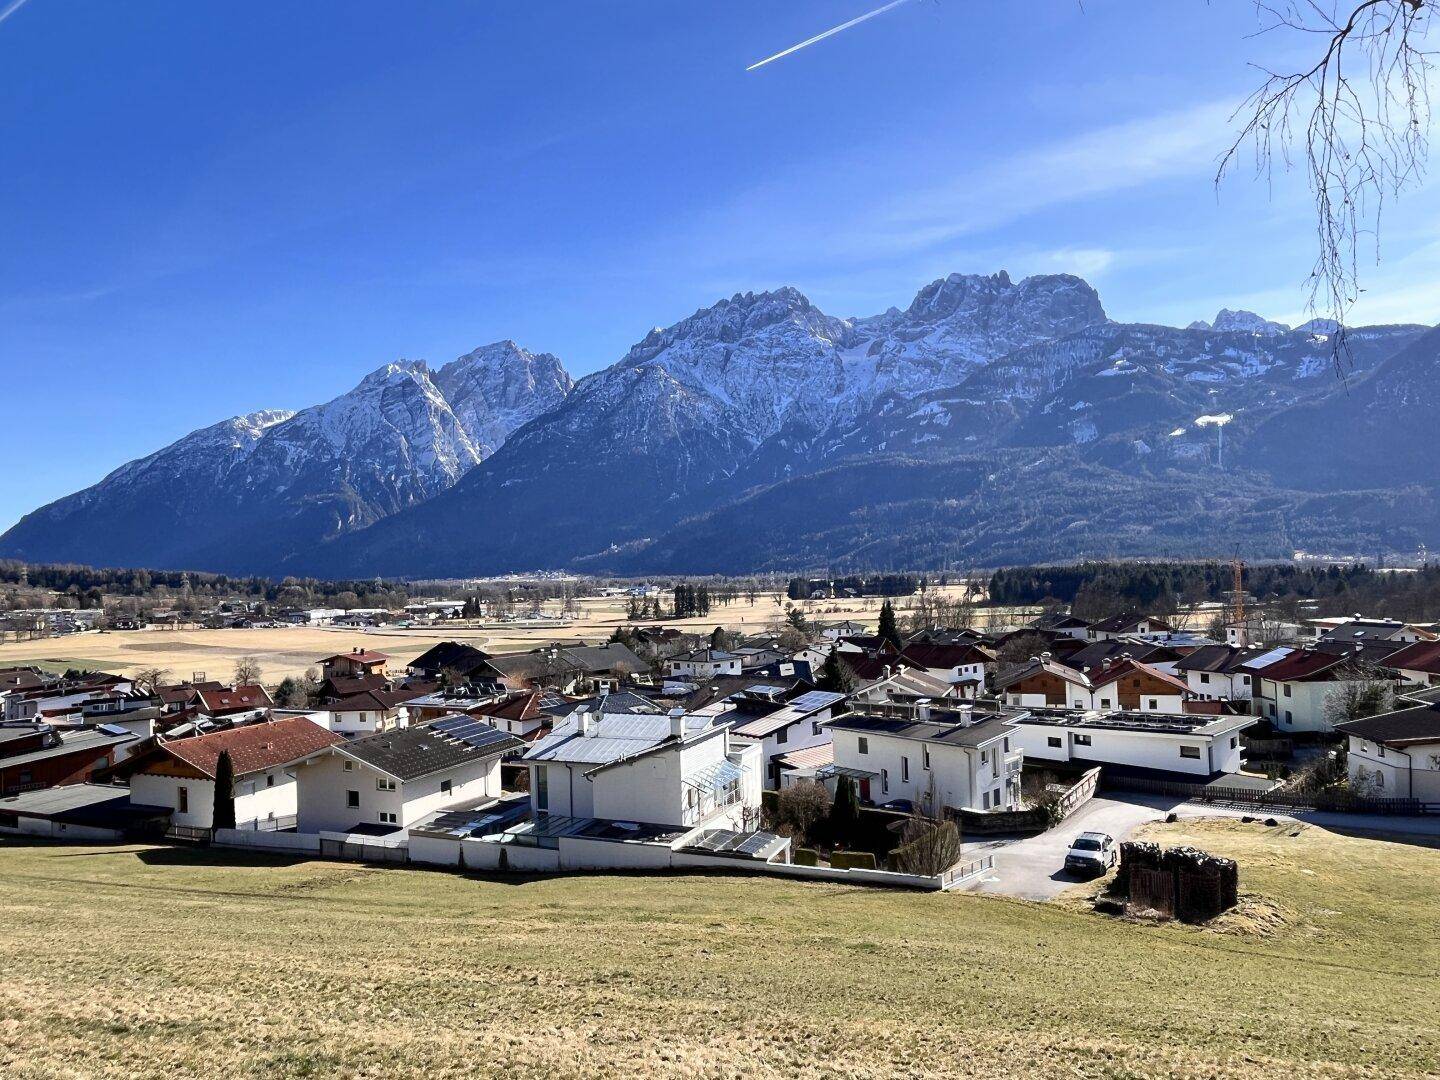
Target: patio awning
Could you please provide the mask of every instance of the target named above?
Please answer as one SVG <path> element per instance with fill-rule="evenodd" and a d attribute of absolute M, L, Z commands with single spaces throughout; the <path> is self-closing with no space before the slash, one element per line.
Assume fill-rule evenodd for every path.
<path fill-rule="evenodd" d="M 743 769 L 727 760 L 723 760 L 702 768 L 683 778 L 682 782 L 687 786 L 700 790 L 719 790 L 739 780 L 743 775 Z"/>

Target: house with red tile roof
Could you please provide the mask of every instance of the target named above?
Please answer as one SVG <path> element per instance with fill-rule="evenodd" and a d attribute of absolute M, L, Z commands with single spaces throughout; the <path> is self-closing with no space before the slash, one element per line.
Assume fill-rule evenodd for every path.
<path fill-rule="evenodd" d="M 1420 641 L 1408 645 L 1388 655 L 1382 662 L 1385 667 L 1395 671 L 1406 682 L 1424 685 L 1440 685 L 1440 641 Z"/>
<path fill-rule="evenodd" d="M 241 713 L 274 708 L 274 702 L 264 687 L 258 684 L 243 684 L 232 687 L 221 687 L 217 689 L 202 689 L 197 692 L 199 712 L 212 717 L 228 716 Z"/>
<path fill-rule="evenodd" d="M 1281 648 L 1270 651 L 1244 666 L 1253 672 L 1254 712 L 1269 719 L 1282 732 L 1311 732 L 1326 733 L 1332 731 L 1331 705 L 1339 696 L 1365 684 L 1394 679 L 1389 672 L 1364 659 L 1360 651 L 1344 652 Z"/>
<path fill-rule="evenodd" d="M 1120 709 L 1143 712 L 1180 713 L 1184 711 L 1184 702 L 1194 695 L 1185 681 L 1146 663 L 1128 657 L 1115 661 L 1104 661 L 1099 669 L 1090 671 L 1091 693 L 1091 707 L 1098 709 Z"/>
<path fill-rule="evenodd" d="M 172 740 L 161 739 L 148 749 L 125 760 L 112 771 L 113 777 L 129 779 L 133 803 L 173 808 L 172 825 L 202 828 L 212 828 L 216 775 L 221 752 L 229 752 L 234 772 L 235 819 L 238 827 L 275 828 L 291 823 L 297 811 L 296 763 L 344 739 L 305 718 L 271 720 L 204 735 Z"/>

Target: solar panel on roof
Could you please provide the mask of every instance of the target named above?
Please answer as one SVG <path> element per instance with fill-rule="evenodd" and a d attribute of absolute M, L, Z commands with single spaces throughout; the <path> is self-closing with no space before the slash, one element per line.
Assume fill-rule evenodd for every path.
<path fill-rule="evenodd" d="M 772 833 L 758 832 L 751 835 L 740 844 L 736 850 L 741 853 L 748 855 L 757 855 L 772 843 L 776 838 Z"/>
<path fill-rule="evenodd" d="M 112 724 L 101 724 L 97 726 L 99 731 L 111 736 L 122 736 L 131 734 L 129 730 L 123 727 Z"/>

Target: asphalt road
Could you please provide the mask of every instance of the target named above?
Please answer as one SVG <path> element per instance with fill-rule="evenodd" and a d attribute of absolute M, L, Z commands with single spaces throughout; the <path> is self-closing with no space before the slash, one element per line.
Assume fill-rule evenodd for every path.
<path fill-rule="evenodd" d="M 965 859 L 987 854 L 994 855 L 995 869 L 982 875 L 969 887 L 968 891 L 1036 900 L 1049 900 L 1086 879 L 1066 872 L 1063 868 L 1066 853 L 1074 839 L 1085 831 L 1107 832 L 1118 841 L 1125 841 L 1143 824 L 1164 819 L 1170 808 L 1097 796 L 1093 798 L 1058 827 L 1037 836 L 966 846 Z M 1210 807 L 1182 805 L 1172 807 L 1183 818 L 1239 816 L 1239 812 Z"/>
<path fill-rule="evenodd" d="M 969 861 L 988 854 L 994 856 L 995 867 L 968 884 L 968 891 L 1036 900 L 1049 900 L 1084 880 L 1063 870 L 1064 857 L 1074 838 L 1084 831 L 1106 832 L 1123 843 L 1144 823 L 1161 820 L 1172 810 L 1182 819 L 1248 816 L 1302 821 L 1331 831 L 1403 842 L 1435 843 L 1440 837 L 1440 816 L 1404 817 L 1318 812 L 1300 812 L 1288 815 L 1256 810 L 1234 810 L 1215 806 L 1184 803 L 1168 799 L 1138 795 L 1122 798 L 1096 796 L 1057 828 L 1037 836 L 965 843 L 964 858 Z"/>

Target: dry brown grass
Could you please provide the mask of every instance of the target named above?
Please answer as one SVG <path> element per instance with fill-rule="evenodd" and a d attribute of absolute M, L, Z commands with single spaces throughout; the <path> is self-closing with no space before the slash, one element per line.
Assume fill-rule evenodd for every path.
<path fill-rule="evenodd" d="M 0 1071 L 5 1076 L 717 1076 L 1420 1077 L 1440 1070 L 1440 1008 L 1436 1004 L 1440 852 L 1310 831 L 1271 840 L 1238 827 L 1184 824 L 1156 835 L 1241 857 L 1244 887 L 1285 907 L 1289 921 L 1266 937 L 1238 937 L 1179 927 L 1139 926 L 1063 908 L 960 895 L 920 895 L 747 878 L 606 876 L 494 881 L 426 871 L 242 858 L 143 848 L 0 848 Z"/>
<path fill-rule="evenodd" d="M 481 630 L 444 628 L 362 631 L 317 627 L 228 630 L 161 630 L 90 632 L 58 638 L 0 643 L 0 664 L 40 661 L 128 673 L 151 666 L 169 669 L 175 678 L 187 678 L 195 671 L 214 679 L 230 679 L 236 660 L 247 655 L 259 658 L 266 682 L 275 683 L 285 677 L 301 675 L 320 658 L 357 644 L 390 653 L 403 665 L 441 639 L 468 640 L 495 653 L 536 647 L 560 638 L 581 638 L 594 642 L 606 641 L 617 627 L 626 625 L 624 599 L 585 599 L 580 602 L 580 615 L 572 624 L 532 629 L 505 628 Z M 754 634 L 779 625 L 788 602 L 782 594 L 762 594 L 752 604 L 743 598 L 729 605 L 715 605 L 709 617 L 664 621 L 664 625 L 708 633 L 718 625 Z M 854 619 L 874 627 L 882 601 L 878 597 L 801 604 L 808 617 L 827 622 Z M 546 609 L 558 614 L 559 605 L 551 602 Z"/>

